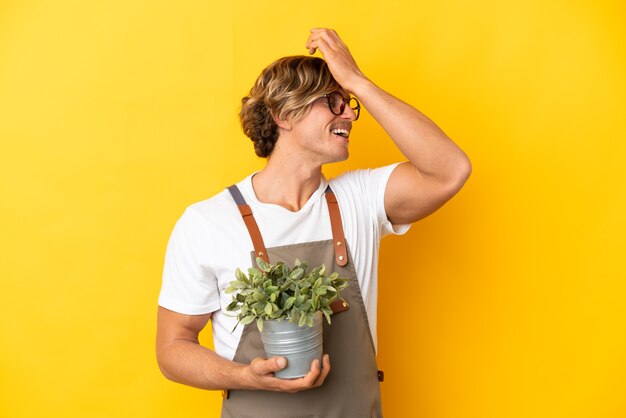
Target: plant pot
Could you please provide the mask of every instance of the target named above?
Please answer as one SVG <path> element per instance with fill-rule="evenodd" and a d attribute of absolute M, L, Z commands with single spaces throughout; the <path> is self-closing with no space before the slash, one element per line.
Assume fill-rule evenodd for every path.
<path fill-rule="evenodd" d="M 312 328 L 306 325 L 301 327 L 296 324 L 291 323 L 287 320 L 268 320 L 264 321 L 261 336 L 268 358 L 275 356 L 284 356 L 287 360 L 287 367 L 274 373 L 275 377 L 283 379 L 297 378 L 306 375 L 310 370 L 313 359 L 319 359 L 321 365 L 323 351 L 322 312 L 317 312 L 314 319 Z"/>

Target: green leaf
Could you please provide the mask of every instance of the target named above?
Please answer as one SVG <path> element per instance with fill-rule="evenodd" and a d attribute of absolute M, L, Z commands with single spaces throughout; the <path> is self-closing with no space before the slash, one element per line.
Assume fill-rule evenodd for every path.
<path fill-rule="evenodd" d="M 278 291 L 279 290 L 278 286 L 271 285 L 265 288 L 265 290 L 266 294 L 269 295 L 273 293 Z"/>
<path fill-rule="evenodd" d="M 321 270 L 323 266 L 321 266 L 313 269 L 309 274 L 311 277 L 316 279 L 320 274 L 320 270 Z"/>
<path fill-rule="evenodd" d="M 303 304 L 299 306 L 299 310 L 304 312 L 308 312 L 311 309 L 312 305 L 312 301 L 310 298 L 302 303 Z"/>
<path fill-rule="evenodd" d="M 258 257 L 256 259 L 257 264 L 261 271 L 268 272 L 272 269 L 271 268 L 270 264 L 266 263 L 262 258 Z"/>
<path fill-rule="evenodd" d="M 307 321 L 307 315 L 305 314 L 301 314 L 298 322 L 298 326 L 301 327 L 305 325 Z"/>
<path fill-rule="evenodd" d="M 322 311 L 327 320 L 328 324 L 331 324 L 331 320 L 332 310 L 329 308 L 328 307 L 324 307 L 323 309 L 322 307 Z"/>
<path fill-rule="evenodd" d="M 257 327 L 261 333 L 263 330 L 263 320 L 262 318 L 258 318 L 257 321 Z"/>
<path fill-rule="evenodd" d="M 344 289 L 348 286 L 348 281 L 345 279 L 338 279 L 333 281 L 333 285 L 340 291 Z"/>
<path fill-rule="evenodd" d="M 254 321 L 255 318 L 254 315 L 249 315 L 240 320 L 241 324 L 246 325 Z"/>
<path fill-rule="evenodd" d="M 248 281 L 247 278 L 239 268 L 237 268 L 235 272 L 235 276 L 239 281 L 246 282 Z"/>
<path fill-rule="evenodd" d="M 227 307 L 227 311 L 231 311 L 238 310 L 238 301 L 234 300 L 236 301 L 231 302 Z"/>
<path fill-rule="evenodd" d="M 321 286 L 315 290 L 315 294 L 318 295 L 325 295 L 327 292 L 327 286 Z"/>
<path fill-rule="evenodd" d="M 236 289 L 243 289 L 247 287 L 248 286 L 245 282 L 237 281 L 231 281 L 229 287 L 232 287 Z"/>
<path fill-rule="evenodd" d="M 304 269 L 297 267 L 289 274 L 289 278 L 293 280 L 297 280 L 301 278 L 304 274 Z"/>
<path fill-rule="evenodd" d="M 261 291 L 257 290 L 255 290 L 252 296 L 253 296 L 253 300 L 260 302 L 262 302 L 266 301 L 267 297 L 265 293 Z"/>
<path fill-rule="evenodd" d="M 280 309 L 275 310 L 270 316 L 270 318 L 275 319 L 281 318 L 284 316 L 282 316 L 284 311 Z"/>
<path fill-rule="evenodd" d="M 265 279 L 264 275 L 260 274 L 260 275 L 254 277 L 252 284 L 252 286 L 256 288 L 261 286 L 263 282 Z"/>
<path fill-rule="evenodd" d="M 266 301 L 259 301 L 261 302 L 257 302 L 251 305 L 251 308 L 256 310 L 261 311 L 264 309 L 266 303 L 264 302 Z"/>
<path fill-rule="evenodd" d="M 298 323 L 300 316 L 300 312 L 298 311 L 294 308 L 293 310 L 292 308 L 291 315 L 289 321 L 291 323 Z"/>
<path fill-rule="evenodd" d="M 292 296 L 292 297 L 287 298 L 285 302 L 284 309 L 286 310 L 292 307 L 296 299 L 296 298 Z"/>

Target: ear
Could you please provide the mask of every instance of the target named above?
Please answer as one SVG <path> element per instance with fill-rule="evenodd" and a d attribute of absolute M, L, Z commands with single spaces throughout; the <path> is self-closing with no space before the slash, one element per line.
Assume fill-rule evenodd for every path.
<path fill-rule="evenodd" d="M 277 117 L 273 115 L 272 116 L 272 117 L 274 121 L 277 125 L 280 128 L 288 131 L 292 129 L 292 125 L 290 121 L 288 120 L 282 120 Z"/>

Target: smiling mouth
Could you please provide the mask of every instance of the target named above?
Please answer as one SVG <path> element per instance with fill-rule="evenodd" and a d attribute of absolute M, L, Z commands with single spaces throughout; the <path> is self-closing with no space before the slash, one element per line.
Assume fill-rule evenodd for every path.
<path fill-rule="evenodd" d="M 350 133 L 349 130 L 345 129 L 332 129 L 331 132 L 336 135 L 344 138 L 348 138 Z"/>

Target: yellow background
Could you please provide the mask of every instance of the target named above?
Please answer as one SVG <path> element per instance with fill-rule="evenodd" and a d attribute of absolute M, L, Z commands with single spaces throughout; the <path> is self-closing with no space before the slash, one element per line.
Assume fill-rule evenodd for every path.
<path fill-rule="evenodd" d="M 420 109 L 437 122 L 470 156 L 474 173 L 463 190 L 436 214 L 414 225 L 407 236 L 386 238 L 382 245 L 379 328 L 379 362 L 387 377 L 381 388 L 386 417 L 416 416 L 433 418 L 626 417 L 626 269 L 624 265 L 626 196 L 626 42 L 624 1 L 427 1 L 207 2 L 4 0 L 0 5 L 0 263 L 0 417 L 218 417 L 220 395 L 173 384 L 159 374 L 154 355 L 155 314 L 165 247 L 172 227 L 187 205 L 208 197 L 263 165 L 238 127 L 236 114 L 239 102 L 263 67 L 283 55 L 302 54 L 310 26 L 334 27 L 350 47 L 363 71 L 382 87 Z M 366 112 L 353 131 L 350 161 L 325 168 L 328 176 L 351 168 L 380 166 L 403 158 Z"/>

